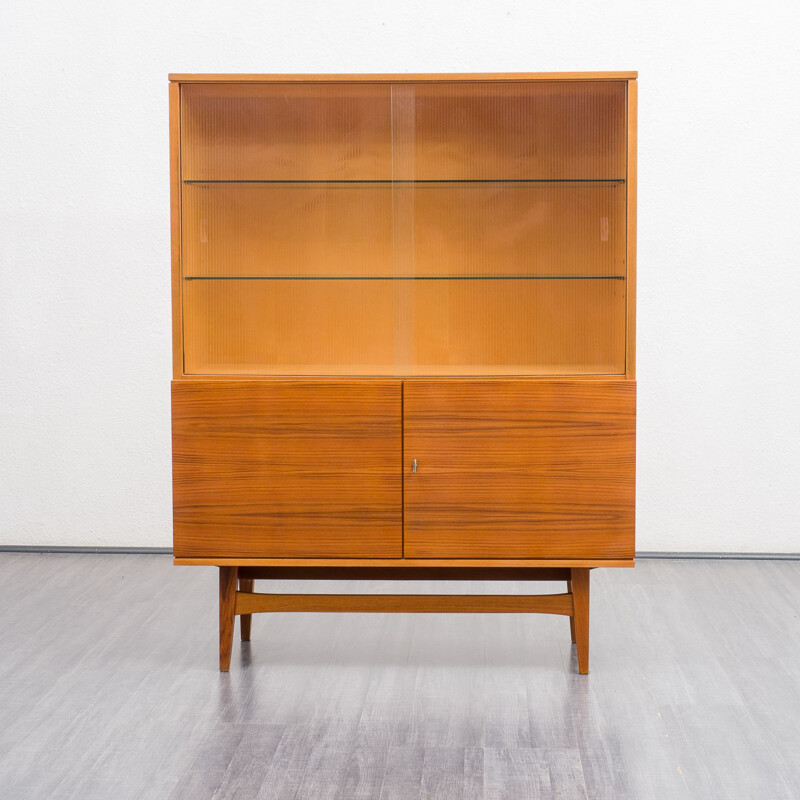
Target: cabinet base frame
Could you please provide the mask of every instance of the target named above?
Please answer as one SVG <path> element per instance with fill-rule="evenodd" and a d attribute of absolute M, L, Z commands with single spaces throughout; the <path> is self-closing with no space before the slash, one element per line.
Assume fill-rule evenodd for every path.
<path fill-rule="evenodd" d="M 428 568 L 264 567 L 219 566 L 219 637 L 220 671 L 227 672 L 230 666 L 235 616 L 241 616 L 241 636 L 243 641 L 250 641 L 252 613 L 301 611 L 310 612 L 449 613 L 545 613 L 569 616 L 572 642 L 576 644 L 579 674 L 589 674 L 589 568 L 508 568 L 434 567 Z M 515 595 L 311 594 L 258 593 L 253 591 L 255 579 L 354 579 L 382 580 L 498 580 L 567 581 L 567 592 L 556 594 Z"/>

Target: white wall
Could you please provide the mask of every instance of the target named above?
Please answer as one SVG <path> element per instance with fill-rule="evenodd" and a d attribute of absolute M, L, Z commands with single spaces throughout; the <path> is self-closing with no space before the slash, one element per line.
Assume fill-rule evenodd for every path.
<path fill-rule="evenodd" d="M 166 547 L 171 543 L 169 407 L 170 355 L 167 72 L 374 72 L 640 70 L 639 404 L 638 545 L 641 550 L 798 552 L 800 510 L 800 241 L 800 60 L 792 2 L 636 2 L 407 0 L 403 2 L 214 2 L 150 0 L 143 2 L 4 0 L 0 31 L 0 543 Z"/>

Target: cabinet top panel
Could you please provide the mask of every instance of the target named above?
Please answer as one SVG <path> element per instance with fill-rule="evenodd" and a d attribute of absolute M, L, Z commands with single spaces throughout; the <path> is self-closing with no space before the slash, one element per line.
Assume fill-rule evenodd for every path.
<path fill-rule="evenodd" d="M 173 73 L 169 74 L 169 81 L 182 83 L 253 82 L 383 82 L 400 83 L 404 82 L 485 81 L 522 81 L 593 80 L 597 81 L 610 80 L 637 80 L 638 71 L 607 71 L 605 72 L 547 72 L 525 73 L 440 73 L 352 74 L 217 74 Z"/>

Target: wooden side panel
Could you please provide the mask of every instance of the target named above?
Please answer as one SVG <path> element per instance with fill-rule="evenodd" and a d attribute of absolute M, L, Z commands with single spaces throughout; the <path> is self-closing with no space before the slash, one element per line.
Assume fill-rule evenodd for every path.
<path fill-rule="evenodd" d="M 634 558 L 635 435 L 635 382 L 626 381 L 411 381 L 404 384 L 404 506 L 405 558 Z"/>
<path fill-rule="evenodd" d="M 172 350 L 173 378 L 178 379 L 183 373 L 182 293 L 181 232 L 182 228 L 180 160 L 180 85 L 170 83 L 169 92 L 170 199 L 171 249 L 171 289 L 172 311 Z"/>
<path fill-rule="evenodd" d="M 628 124 L 627 151 L 627 294 L 627 317 L 626 348 L 627 354 L 626 377 L 631 380 L 636 378 L 636 286 L 637 264 L 637 161 L 638 89 L 637 81 L 630 81 L 628 85 L 627 118 Z"/>
<path fill-rule="evenodd" d="M 252 381 L 223 382 L 185 381 L 172 383 L 174 532 L 175 557 L 321 557 L 398 558 L 402 555 L 401 384 L 397 380 L 328 382 Z"/>

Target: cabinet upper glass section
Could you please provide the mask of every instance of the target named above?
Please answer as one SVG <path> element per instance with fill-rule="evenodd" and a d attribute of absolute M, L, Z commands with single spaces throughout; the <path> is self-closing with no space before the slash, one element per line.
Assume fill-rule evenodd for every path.
<path fill-rule="evenodd" d="M 204 375 L 568 375 L 625 373 L 627 286 L 627 160 L 626 81 L 561 81 L 396 83 L 218 83 L 181 85 L 181 296 L 185 374 Z"/>

